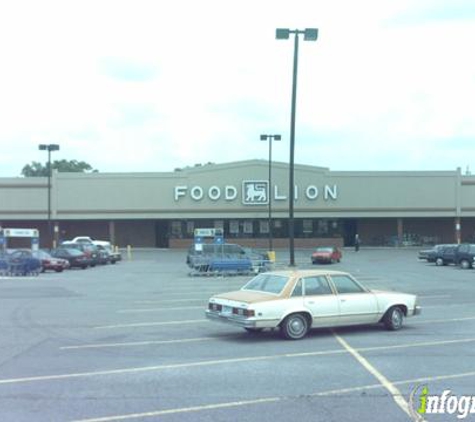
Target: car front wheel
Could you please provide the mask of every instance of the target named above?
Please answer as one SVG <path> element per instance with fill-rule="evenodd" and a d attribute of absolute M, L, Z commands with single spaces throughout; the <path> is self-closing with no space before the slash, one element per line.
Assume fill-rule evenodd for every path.
<path fill-rule="evenodd" d="M 441 266 L 444 265 L 444 262 L 442 258 L 437 258 L 435 262 L 435 263 L 437 266 Z"/>
<path fill-rule="evenodd" d="M 385 327 L 389 330 L 395 331 L 401 328 L 403 324 L 404 317 L 404 313 L 400 307 L 395 306 L 391 308 L 390 308 L 385 315 L 383 321 Z"/>
<path fill-rule="evenodd" d="M 299 313 L 295 313 L 297 314 L 292 314 L 286 317 L 282 323 L 281 328 L 281 332 L 284 338 L 293 340 L 297 340 L 303 338 L 307 333 L 309 329 L 309 324 L 307 319 L 304 314 Z"/>

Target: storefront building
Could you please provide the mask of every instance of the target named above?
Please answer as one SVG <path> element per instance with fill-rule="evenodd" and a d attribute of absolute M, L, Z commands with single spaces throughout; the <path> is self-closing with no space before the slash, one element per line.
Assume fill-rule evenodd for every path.
<path fill-rule="evenodd" d="M 54 237 L 57 241 L 83 235 L 109 240 L 120 246 L 175 248 L 187 247 L 192 241 L 195 228 L 222 228 L 228 242 L 267 248 L 269 233 L 269 202 L 271 200 L 274 247 L 288 246 L 288 164 L 272 163 L 272 182 L 269 188 L 268 173 L 269 163 L 263 159 L 222 164 L 213 164 L 164 173 L 54 173 L 52 177 L 50 213 Z M 475 234 L 475 177 L 461 174 L 460 168 L 453 171 L 396 172 L 343 172 L 321 167 L 297 165 L 295 169 L 295 242 L 297 247 L 309 247 L 321 244 L 351 245 L 357 232 L 364 245 L 408 245 L 473 241 Z M 35 228 L 40 231 L 40 245 L 49 245 L 48 224 L 48 182 L 46 178 L 1 178 L 0 183 L 0 227 Z"/>

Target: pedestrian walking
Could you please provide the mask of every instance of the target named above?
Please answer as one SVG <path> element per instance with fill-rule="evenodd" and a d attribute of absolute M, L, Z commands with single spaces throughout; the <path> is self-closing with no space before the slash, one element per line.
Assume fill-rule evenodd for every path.
<path fill-rule="evenodd" d="M 357 235 L 356 233 L 354 242 L 355 252 L 358 252 L 360 247 L 360 243 L 361 243 L 358 233 Z"/>

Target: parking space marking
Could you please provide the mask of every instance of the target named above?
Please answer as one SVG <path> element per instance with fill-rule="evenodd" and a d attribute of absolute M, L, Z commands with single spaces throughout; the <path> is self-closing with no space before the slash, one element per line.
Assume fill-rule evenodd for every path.
<path fill-rule="evenodd" d="M 400 408 L 407 414 L 411 417 L 411 414 L 408 402 L 406 401 L 397 387 L 393 384 L 379 371 L 366 359 L 355 349 L 348 344 L 344 339 L 334 332 L 333 334 L 337 341 L 372 375 L 378 380 L 381 384 L 391 395 L 393 399 Z"/>
<path fill-rule="evenodd" d="M 133 309 L 129 309 L 119 310 L 115 312 L 117 313 L 142 313 L 153 312 L 174 311 L 178 310 L 195 309 L 205 309 L 205 307 L 203 306 L 184 306 L 180 307 L 171 307 L 153 308 Z"/>
<path fill-rule="evenodd" d="M 424 310 L 425 309 L 438 308 L 444 307 L 442 308 L 453 307 L 457 307 L 468 306 L 473 307 L 475 304 L 475 303 L 470 303 L 464 302 L 466 303 L 454 303 L 448 304 L 430 305 L 423 305 Z"/>
<path fill-rule="evenodd" d="M 108 325 L 91 327 L 94 329 L 106 329 L 129 328 L 137 327 L 160 326 L 181 324 L 185 324 L 204 323 L 210 321 L 206 319 L 197 319 L 195 320 L 167 321 L 163 322 L 150 322 L 132 323 L 124 324 Z M 411 325 L 427 324 L 432 323 L 440 323 L 459 322 L 464 321 L 475 320 L 475 316 L 471 316 L 467 317 L 441 319 L 433 320 L 411 321 Z"/>
<path fill-rule="evenodd" d="M 255 356 L 192 362 L 185 363 L 160 365 L 144 367 L 124 368 L 120 369 L 66 374 L 38 376 L 9 379 L 0 379 L 0 385 L 5 384 L 53 380 L 110 375 L 157 371 L 169 369 L 203 367 L 224 364 L 231 364 L 245 362 L 307 357 L 326 356 L 350 353 L 345 349 L 330 349 L 332 350 L 280 354 Z M 378 346 L 354 349 L 360 352 L 366 352 L 371 351 L 421 347 L 462 343 L 475 342 L 475 337 L 469 339 L 451 340 L 402 344 L 387 346 Z"/>
<path fill-rule="evenodd" d="M 113 416 L 76 420 L 72 422 L 107 422 L 131 419 L 135 419 L 149 417 L 161 416 L 170 414 L 174 414 L 194 412 L 219 409 L 225 408 L 259 404 L 277 402 L 283 399 L 279 397 L 272 397 L 268 398 L 264 398 L 252 400 L 222 403 L 182 408 L 171 409 L 148 412 Z"/>
<path fill-rule="evenodd" d="M 69 350 L 80 349 L 97 348 L 120 347 L 147 346 L 148 345 L 155 345 L 172 344 L 194 342 L 217 340 L 217 338 L 213 337 L 199 337 L 197 338 L 180 339 L 170 340 L 142 341 L 138 342 L 107 343 L 90 344 L 74 346 L 63 346 L 58 349 L 63 350 Z"/>
<path fill-rule="evenodd" d="M 237 407 L 279 402 L 294 398 L 290 396 L 280 396 L 278 397 L 271 397 L 233 402 L 211 404 L 182 408 L 178 408 L 161 410 L 138 413 L 109 416 L 75 420 L 71 422 L 109 422 L 132 419 L 136 419 L 150 417 L 163 416 L 169 414 L 174 414 L 195 412 L 199 412 L 224 408 Z M 378 390 L 384 388 L 382 384 L 379 383 L 347 388 L 331 390 L 300 396 L 298 397 L 321 397 L 351 393 L 368 390 Z M 393 382 L 393 385 L 403 386 L 406 385 L 414 385 L 436 381 L 461 378 L 475 376 L 475 372 L 464 373 L 438 376 L 420 378 Z M 419 420 L 423 420 L 422 416 Z"/>
<path fill-rule="evenodd" d="M 170 325 L 183 324 L 206 323 L 210 321 L 206 319 L 198 319 L 196 320 L 186 320 L 176 321 L 154 322 L 147 322 L 137 323 L 123 324 L 100 326 L 93 327 L 93 329 L 106 329 L 127 328 L 136 327 L 159 326 Z"/>
<path fill-rule="evenodd" d="M 200 367 L 210 366 L 224 364 L 231 364 L 244 362 L 270 360 L 285 358 L 310 357 L 323 355 L 346 354 L 347 350 L 340 349 L 335 350 L 316 352 L 308 352 L 258 356 L 238 358 L 192 362 L 176 364 L 160 365 L 144 367 L 125 368 L 113 370 L 96 371 L 88 372 L 64 374 L 37 376 L 8 379 L 0 379 L 0 385 L 44 381 L 59 380 L 63 379 L 80 378 L 98 376 L 113 375 L 144 372 L 160 371 L 161 370 Z"/>
<path fill-rule="evenodd" d="M 433 323 L 458 322 L 474 320 L 475 320 L 475 316 L 470 316 L 468 317 L 454 318 L 448 319 L 450 318 L 443 319 L 415 321 L 412 322 L 412 324 L 418 324 L 416 325 Z"/>
<path fill-rule="evenodd" d="M 133 303 L 140 304 L 153 304 L 168 303 L 183 302 L 198 301 L 202 301 L 206 299 L 198 298 L 192 298 L 190 299 L 178 299 L 158 300 L 138 300 L 133 302 Z"/>

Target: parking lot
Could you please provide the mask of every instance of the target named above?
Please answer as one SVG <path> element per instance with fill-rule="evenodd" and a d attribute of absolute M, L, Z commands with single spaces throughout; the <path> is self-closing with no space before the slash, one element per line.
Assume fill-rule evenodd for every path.
<path fill-rule="evenodd" d="M 398 290 L 419 295 L 422 315 L 407 320 L 401 331 L 391 332 L 377 326 L 313 330 L 301 341 L 284 341 L 276 330 L 252 335 L 241 329 L 205 320 L 204 312 L 210 295 L 240 288 L 250 277 L 189 277 L 184 251 L 148 250 L 134 252 L 131 260 L 92 269 L 42 274 L 37 277 L 0 277 L 0 421 L 105 421 L 132 420 L 193 421 L 373 421 L 411 421 L 409 395 L 419 386 L 426 385 L 431 395 L 450 389 L 452 395 L 475 395 L 475 270 L 464 270 L 452 266 L 442 267 L 418 261 L 416 249 L 362 249 L 359 253 L 345 249 L 342 262 L 331 267 L 350 272 L 369 288 Z M 425 421 L 458 420 L 455 414 L 426 414 Z M 310 251 L 297 251 L 299 268 L 310 267 Z M 278 265 L 283 267 L 288 258 L 286 251 L 277 251 Z M 475 419 L 475 413 L 467 415 L 466 420 Z"/>

